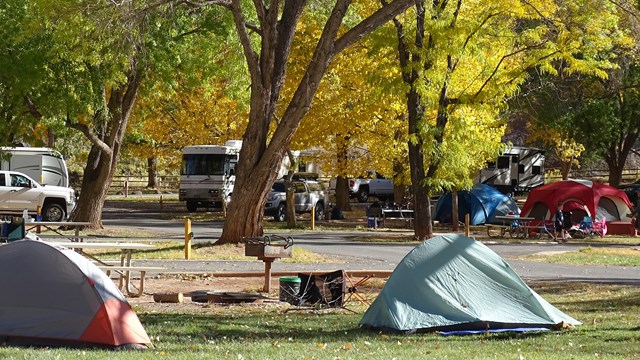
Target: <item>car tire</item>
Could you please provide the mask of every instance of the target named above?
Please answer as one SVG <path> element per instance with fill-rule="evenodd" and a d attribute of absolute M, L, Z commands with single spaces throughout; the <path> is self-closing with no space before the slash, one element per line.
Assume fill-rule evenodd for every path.
<path fill-rule="evenodd" d="M 64 208 L 60 205 L 56 203 L 49 203 L 44 206 L 42 212 L 42 217 L 44 221 L 59 222 L 65 220 L 65 212 Z"/>
<path fill-rule="evenodd" d="M 315 207 L 315 220 L 318 221 L 323 219 L 324 217 L 324 207 L 323 203 L 319 202 L 318 202 Z"/>
<path fill-rule="evenodd" d="M 197 203 L 192 201 L 187 201 L 186 206 L 187 210 L 190 212 L 196 212 L 198 208 Z"/>
<path fill-rule="evenodd" d="M 357 192 L 356 196 L 358 201 L 362 203 L 364 203 L 368 201 L 369 195 L 369 191 L 365 189 L 361 189 Z"/>
<path fill-rule="evenodd" d="M 286 207 L 284 203 L 280 203 L 282 204 L 279 204 L 276 210 L 276 212 L 274 216 L 274 220 L 278 222 L 282 222 L 286 220 Z"/>

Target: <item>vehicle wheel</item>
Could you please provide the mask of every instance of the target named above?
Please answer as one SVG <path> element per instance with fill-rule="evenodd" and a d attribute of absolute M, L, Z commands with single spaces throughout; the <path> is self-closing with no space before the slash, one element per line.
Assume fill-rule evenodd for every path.
<path fill-rule="evenodd" d="M 284 203 L 280 203 L 282 204 L 279 204 L 276 210 L 276 213 L 274 217 L 274 220 L 278 222 L 282 222 L 286 220 L 286 207 Z"/>
<path fill-rule="evenodd" d="M 65 211 L 62 206 L 56 203 L 50 203 L 45 205 L 43 209 L 42 216 L 44 221 L 49 221 L 56 222 L 63 221 L 65 217 Z"/>
<path fill-rule="evenodd" d="M 367 202 L 369 197 L 369 191 L 365 189 L 361 189 L 357 192 L 356 196 L 358 201 L 362 203 Z"/>
<path fill-rule="evenodd" d="M 324 217 L 324 207 L 323 203 L 318 202 L 315 207 L 315 220 L 318 221 L 323 219 Z"/>
<path fill-rule="evenodd" d="M 187 201 L 186 206 L 187 210 L 190 212 L 196 212 L 198 208 L 197 203 L 192 201 Z"/>

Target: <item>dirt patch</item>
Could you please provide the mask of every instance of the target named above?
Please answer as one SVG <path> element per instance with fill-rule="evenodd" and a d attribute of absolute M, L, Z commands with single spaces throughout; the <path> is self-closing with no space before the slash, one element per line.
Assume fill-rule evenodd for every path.
<path fill-rule="evenodd" d="M 264 277 L 237 278 L 229 277 L 216 277 L 205 275 L 179 274 L 181 275 L 161 275 L 149 278 L 145 284 L 145 294 L 140 297 L 128 297 L 127 299 L 136 311 L 157 312 L 207 313 L 231 304 L 212 304 L 192 301 L 191 296 L 194 293 L 198 294 L 204 291 L 225 292 L 243 292 L 262 295 L 268 298 L 259 303 L 250 303 L 249 306 L 289 307 L 293 305 L 279 301 L 279 280 L 275 277 L 271 279 L 271 291 L 267 293 L 261 291 L 264 284 Z M 372 278 L 363 281 L 362 278 L 353 278 L 347 281 L 345 291 L 345 300 L 359 304 L 359 299 L 365 299 L 369 302 L 373 301 L 386 282 L 386 278 Z M 156 303 L 152 296 L 157 293 L 182 293 L 185 300 L 181 303 Z M 346 290 L 351 286 L 357 286 L 357 296 L 353 296 Z"/>
<path fill-rule="evenodd" d="M 264 277 L 248 278 L 215 277 L 204 275 L 192 275 L 182 274 L 180 275 L 163 275 L 147 278 L 145 282 L 144 295 L 140 297 L 128 297 L 127 299 L 132 306 L 137 309 L 150 312 L 192 312 L 207 311 L 208 304 L 195 302 L 190 299 L 193 292 L 207 291 L 226 292 L 243 292 L 258 293 L 274 300 L 278 300 L 278 286 L 277 279 L 272 279 L 271 290 L 270 294 L 258 291 L 264 286 Z M 157 293 L 181 293 L 185 296 L 183 303 L 156 303 L 152 296 Z"/>

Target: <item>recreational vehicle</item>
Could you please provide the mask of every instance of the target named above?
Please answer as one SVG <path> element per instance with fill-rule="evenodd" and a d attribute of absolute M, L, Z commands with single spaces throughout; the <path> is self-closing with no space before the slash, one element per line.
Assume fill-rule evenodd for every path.
<path fill-rule="evenodd" d="M 545 158 L 543 149 L 520 147 L 515 146 L 506 150 L 503 154 L 498 157 L 497 161 L 488 163 L 487 167 L 481 170 L 477 182 L 487 184 L 492 186 L 504 193 L 518 194 L 529 191 L 533 188 L 544 184 L 544 162 Z"/>
<path fill-rule="evenodd" d="M 66 163 L 61 153 L 53 149 L 41 147 L 17 147 L 11 148 L 3 146 L 0 150 L 0 170 L 20 172 L 27 175 L 38 182 L 43 185 L 52 185 L 64 187 L 69 187 L 69 177 Z"/>
<path fill-rule="evenodd" d="M 228 140 L 224 146 L 214 145 L 196 145 L 183 147 L 183 155 L 180 178 L 179 195 L 179 200 L 186 202 L 187 210 L 191 212 L 197 211 L 198 207 L 222 209 L 230 200 L 235 181 L 235 170 L 242 144 L 240 140 Z"/>

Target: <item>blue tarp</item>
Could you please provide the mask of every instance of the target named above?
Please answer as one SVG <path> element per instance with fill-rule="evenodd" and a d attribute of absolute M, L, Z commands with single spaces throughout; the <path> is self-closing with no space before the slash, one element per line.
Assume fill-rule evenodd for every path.
<path fill-rule="evenodd" d="M 496 220 L 495 216 L 511 214 L 520 214 L 520 210 L 513 198 L 502 193 L 490 186 L 485 184 L 478 184 L 468 191 L 458 191 L 458 220 L 464 223 L 465 214 L 470 213 L 470 225 L 493 224 L 501 224 L 502 220 Z M 433 219 L 443 223 L 451 223 L 452 211 L 452 193 L 449 192 L 440 197 L 436 205 Z"/>

